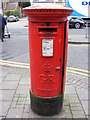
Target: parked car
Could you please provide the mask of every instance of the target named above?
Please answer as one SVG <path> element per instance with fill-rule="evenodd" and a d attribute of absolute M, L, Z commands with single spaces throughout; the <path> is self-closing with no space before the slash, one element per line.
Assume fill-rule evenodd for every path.
<path fill-rule="evenodd" d="M 19 21 L 19 20 L 18 16 L 12 15 L 10 15 L 7 19 L 8 22 L 15 22 Z"/>
<path fill-rule="evenodd" d="M 76 17 L 70 17 L 72 18 L 68 18 L 69 22 L 69 27 L 72 28 L 70 27 L 78 29 L 84 26 L 85 26 L 85 22 L 82 18 Z"/>

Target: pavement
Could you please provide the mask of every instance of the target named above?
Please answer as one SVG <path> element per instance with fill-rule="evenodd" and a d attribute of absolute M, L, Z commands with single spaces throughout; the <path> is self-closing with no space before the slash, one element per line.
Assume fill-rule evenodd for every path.
<path fill-rule="evenodd" d="M 71 44 L 90 44 L 90 27 L 87 28 L 86 26 L 83 30 L 84 31 L 84 35 L 83 33 L 78 35 L 79 34 L 75 35 L 70 35 L 69 33 L 68 38 L 68 43 Z"/>
<path fill-rule="evenodd" d="M 88 106 L 89 104 L 90 99 L 89 98 L 89 90 L 90 88 L 89 77 L 90 72 L 85 70 L 72 68 L 67 68 L 66 77 L 65 89 L 63 105 L 62 111 L 60 113 L 53 116 L 41 116 L 36 114 L 31 110 L 30 105 L 30 97 L 29 93 L 30 87 L 30 77 L 31 79 L 30 73 L 30 69 L 29 64 L 23 63 L 22 63 L 13 62 L 5 60 L 0 60 L 0 107 L 0 119 L 11 118 L 21 118 L 19 119 L 26 118 L 39 118 L 43 119 L 54 118 L 60 118 L 58 119 L 65 118 L 65 119 L 67 118 L 72 120 L 77 118 L 83 120 L 90 119 L 90 114 Z M 89 44 L 88 38 L 85 38 L 85 36 L 83 34 L 80 38 L 79 34 L 78 36 L 71 35 L 73 36 L 69 36 L 69 44 Z M 22 62 L 23 62 L 23 57 L 18 56 L 16 59 L 21 59 Z M 27 52 L 25 55 L 25 57 L 29 56 Z"/>
<path fill-rule="evenodd" d="M 90 87 L 88 84 L 88 77 L 83 74 L 79 75 L 74 73 L 72 73 L 68 70 L 71 70 L 67 68 L 66 80 L 65 89 L 64 99 L 62 111 L 58 114 L 51 117 L 47 117 L 38 115 L 33 112 L 30 107 L 30 97 L 29 93 L 30 87 L 30 77 L 29 65 L 27 68 L 27 64 L 22 67 L 20 66 L 15 66 L 15 63 L 13 63 L 13 66 L 7 65 L 2 65 L 1 69 L 0 73 L 1 71 L 0 88 L 0 106 L 3 106 L 1 107 L 0 108 L 0 118 L 69 118 L 67 119 L 71 118 L 73 120 L 74 118 L 85 119 L 89 117 L 88 104 L 89 101 L 88 96 L 88 88 Z M 86 72 L 88 71 L 84 71 L 82 72 Z M 17 64 L 19 65 L 19 63 Z"/>
<path fill-rule="evenodd" d="M 69 35 L 68 38 L 68 43 L 71 44 L 90 44 L 90 40 L 88 34 L 87 36 L 83 35 L 82 36 L 80 35 L 75 36 L 77 35 Z"/>

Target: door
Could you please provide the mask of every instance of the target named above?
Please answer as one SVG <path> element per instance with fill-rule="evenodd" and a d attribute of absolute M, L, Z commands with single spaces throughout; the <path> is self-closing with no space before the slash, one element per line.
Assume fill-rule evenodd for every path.
<path fill-rule="evenodd" d="M 57 96 L 61 94 L 61 83 L 62 79 L 61 68 L 62 44 L 62 34 L 61 25 L 59 26 L 58 24 L 60 23 L 53 23 L 52 26 L 37 26 L 33 24 L 33 28 L 32 40 L 31 45 L 32 43 L 31 60 L 29 61 L 32 61 L 31 69 L 32 79 L 31 77 L 32 83 L 32 92 L 37 95 L 41 97 L 52 97 Z M 36 34 L 37 33 L 39 34 Z"/>

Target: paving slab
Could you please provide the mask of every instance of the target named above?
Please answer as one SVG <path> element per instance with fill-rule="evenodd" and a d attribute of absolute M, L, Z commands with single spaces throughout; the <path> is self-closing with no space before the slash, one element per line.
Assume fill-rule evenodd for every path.
<path fill-rule="evenodd" d="M 12 101 L 11 107 L 14 108 L 24 108 L 27 96 L 25 95 L 26 96 L 22 96 L 18 95 L 18 96 L 15 95 Z"/>
<path fill-rule="evenodd" d="M 17 95 L 15 94 L 13 98 L 13 102 L 17 102 L 19 98 L 20 95 L 19 94 Z"/>
<path fill-rule="evenodd" d="M 75 110 L 77 111 L 73 110 L 72 113 L 74 115 L 78 115 L 76 116 L 80 115 L 84 115 L 84 111 L 82 110 L 77 110 L 79 111 Z"/>
<path fill-rule="evenodd" d="M 16 74 L 7 74 L 7 75 L 4 80 L 9 81 L 19 81 L 21 77 L 21 75 L 16 75 L 18 74 L 14 75 Z"/>
<path fill-rule="evenodd" d="M 88 100 L 88 88 L 87 90 L 85 89 L 79 89 L 75 90 L 77 91 L 79 99 L 82 100 Z"/>
<path fill-rule="evenodd" d="M 0 101 L 0 116 L 2 116 L 2 101 Z"/>
<path fill-rule="evenodd" d="M 23 94 L 27 95 L 29 91 L 29 86 L 19 85 L 16 91 L 16 94 L 20 94 L 23 95 Z"/>
<path fill-rule="evenodd" d="M 65 106 L 69 106 L 69 104 L 70 104 L 68 99 L 64 99 L 64 101 L 63 105 Z"/>
<path fill-rule="evenodd" d="M 24 113 L 29 113 L 30 109 L 30 103 L 29 106 L 27 105 L 24 106 Z"/>
<path fill-rule="evenodd" d="M 3 101 L 2 104 L 2 116 L 5 116 L 5 118 L 7 114 L 10 107 L 11 101 Z"/>
<path fill-rule="evenodd" d="M 12 101 L 13 98 L 15 93 L 15 90 L 2 90 L 2 101 Z"/>
<path fill-rule="evenodd" d="M 29 117 L 29 113 L 23 113 L 22 118 L 25 118 L 23 119 L 22 120 L 30 118 Z"/>
<path fill-rule="evenodd" d="M 0 70 L 0 85 L 2 82 L 2 73 Z M 1 67 L 0 69 L 1 70 Z"/>
<path fill-rule="evenodd" d="M 72 94 L 76 94 L 75 88 L 71 85 L 67 85 L 69 86 L 65 86 L 65 93 Z"/>
<path fill-rule="evenodd" d="M 76 87 L 81 89 L 84 88 L 88 87 L 88 84 L 87 84 L 83 82 L 84 83 L 82 83 L 77 87 L 76 85 Z"/>
<path fill-rule="evenodd" d="M 2 77 L 5 78 L 6 77 L 8 73 L 3 71 L 2 73 Z"/>
<path fill-rule="evenodd" d="M 86 120 L 86 116 L 83 114 L 78 114 L 80 115 L 74 114 L 73 115 L 73 120 L 75 118 L 77 120 L 77 118 L 80 120 L 81 119 L 82 120 Z"/>
<path fill-rule="evenodd" d="M 12 101 L 11 106 L 11 108 L 16 108 L 17 101 Z"/>
<path fill-rule="evenodd" d="M 30 85 L 30 82 L 29 77 L 25 77 L 21 78 L 19 85 Z"/>
<path fill-rule="evenodd" d="M 73 74 L 69 73 L 65 76 L 67 76 L 67 80 L 66 78 L 67 83 L 65 84 L 69 83 L 68 84 L 74 85 L 76 89 L 79 88 L 80 89 L 85 88 L 83 89 L 88 89 L 88 77 L 86 77 L 79 75 L 75 74 L 71 73 Z"/>
<path fill-rule="evenodd" d="M 21 108 L 10 108 L 7 115 L 7 118 L 22 118 L 23 109 Z"/>
<path fill-rule="evenodd" d="M 89 103 L 88 105 L 88 101 L 81 101 L 83 107 L 86 115 L 89 116 L 90 115 L 88 107 Z"/>
<path fill-rule="evenodd" d="M 0 101 L 2 101 L 2 90 L 0 90 Z"/>
<path fill-rule="evenodd" d="M 75 107 L 79 106 L 82 107 L 82 106 L 79 102 L 77 103 L 71 103 L 70 105 L 71 107 Z"/>
<path fill-rule="evenodd" d="M 83 110 L 82 106 L 71 106 L 71 111 L 83 111 Z"/>
<path fill-rule="evenodd" d="M 18 85 L 19 81 L 10 81 L 4 80 L 6 81 L 3 81 L 1 85 L 0 85 L 2 90 L 16 90 L 16 89 Z"/>

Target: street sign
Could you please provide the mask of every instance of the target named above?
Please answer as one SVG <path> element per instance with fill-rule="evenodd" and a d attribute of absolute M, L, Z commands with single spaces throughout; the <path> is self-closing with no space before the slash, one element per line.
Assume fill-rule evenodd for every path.
<path fill-rule="evenodd" d="M 89 12 L 90 4 L 90 0 L 69 0 L 69 3 L 72 8 L 77 12 L 87 17 L 89 17 L 89 13 L 87 12 Z"/>

